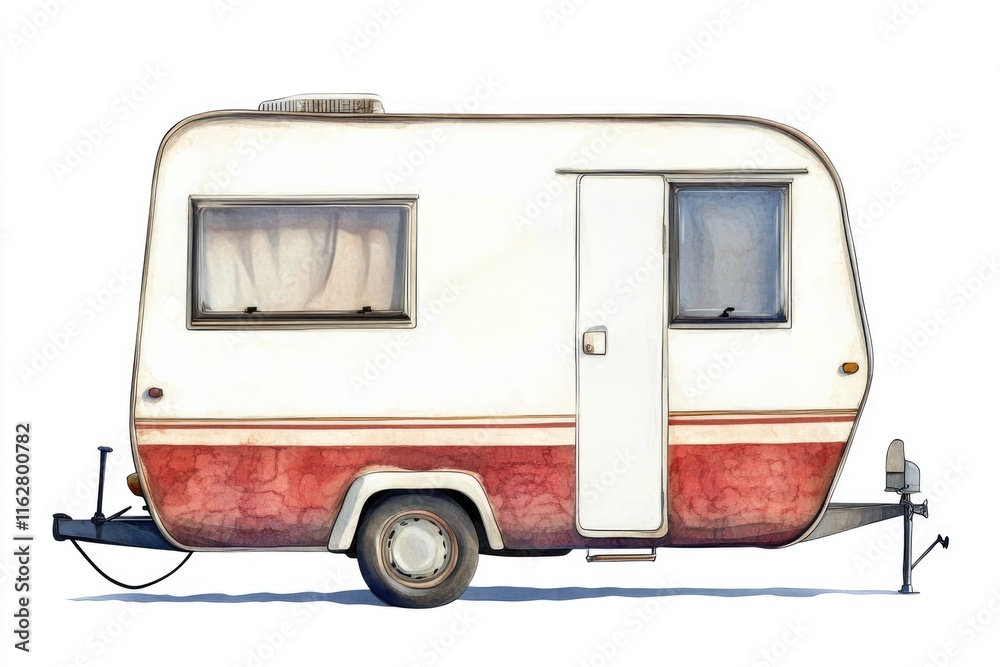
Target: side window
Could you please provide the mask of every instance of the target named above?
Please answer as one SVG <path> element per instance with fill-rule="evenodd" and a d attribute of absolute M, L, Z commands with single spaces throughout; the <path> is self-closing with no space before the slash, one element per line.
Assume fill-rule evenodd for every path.
<path fill-rule="evenodd" d="M 219 200 L 191 198 L 191 325 L 372 325 L 408 326 L 413 323 L 414 279 L 414 200 L 343 201 L 223 199 Z"/>
<path fill-rule="evenodd" d="M 671 259 L 672 263 L 673 298 L 671 323 L 680 325 L 725 326 L 753 323 L 785 323 L 789 321 L 788 304 L 788 186 L 784 184 L 677 184 L 672 189 Z"/>

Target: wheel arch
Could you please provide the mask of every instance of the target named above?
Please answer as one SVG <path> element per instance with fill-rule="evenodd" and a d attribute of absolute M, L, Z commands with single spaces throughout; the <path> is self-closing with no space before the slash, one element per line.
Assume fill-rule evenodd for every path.
<path fill-rule="evenodd" d="M 345 552 L 351 550 L 365 508 L 386 493 L 413 491 L 440 491 L 451 497 L 467 512 L 474 525 L 481 529 L 491 550 L 502 550 L 504 546 L 501 533 L 485 490 L 479 480 L 469 473 L 451 471 L 413 472 L 409 471 L 371 472 L 356 478 L 349 488 L 335 520 L 328 545 L 330 551 Z M 475 509 L 479 517 L 471 513 L 469 509 Z"/>

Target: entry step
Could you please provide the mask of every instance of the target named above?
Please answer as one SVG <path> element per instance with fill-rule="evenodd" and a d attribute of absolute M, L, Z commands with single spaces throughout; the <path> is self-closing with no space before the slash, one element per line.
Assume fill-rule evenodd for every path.
<path fill-rule="evenodd" d="M 656 552 L 655 548 L 649 548 L 651 549 L 637 552 L 632 551 L 605 549 L 588 549 L 586 557 L 587 562 L 619 562 L 642 561 L 651 562 L 656 560 Z"/>

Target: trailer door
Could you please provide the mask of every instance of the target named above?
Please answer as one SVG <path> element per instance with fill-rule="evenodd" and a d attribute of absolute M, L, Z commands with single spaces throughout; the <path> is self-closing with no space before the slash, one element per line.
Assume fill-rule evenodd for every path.
<path fill-rule="evenodd" d="M 666 400 L 664 364 L 665 224 L 664 212 L 665 184 L 661 176 L 590 176 L 581 176 L 577 204 L 577 514 L 578 531 L 587 536 L 655 536 L 665 534 L 665 461 L 666 431 L 663 421 Z"/>

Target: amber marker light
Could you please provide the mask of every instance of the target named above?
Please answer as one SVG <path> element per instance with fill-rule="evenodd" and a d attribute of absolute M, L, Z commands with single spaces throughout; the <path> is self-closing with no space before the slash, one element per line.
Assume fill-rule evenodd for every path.
<path fill-rule="evenodd" d="M 142 497 L 143 495 L 139 480 L 137 473 L 132 473 L 127 476 L 127 484 L 130 491 L 136 496 Z"/>
<path fill-rule="evenodd" d="M 856 373 L 860 368 L 859 364 L 855 362 L 845 362 L 841 367 L 841 371 L 846 374 L 850 375 Z"/>

